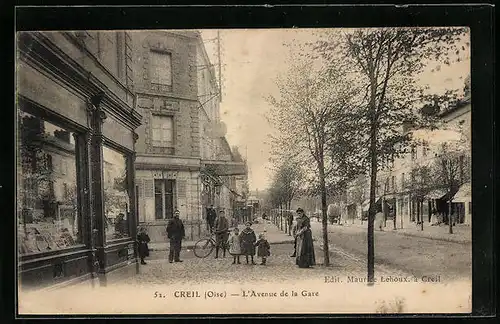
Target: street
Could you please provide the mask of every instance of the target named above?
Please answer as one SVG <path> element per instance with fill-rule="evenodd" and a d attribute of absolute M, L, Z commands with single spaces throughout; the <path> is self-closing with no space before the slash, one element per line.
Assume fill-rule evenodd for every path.
<path fill-rule="evenodd" d="M 324 267 L 320 242 L 315 241 L 317 266 L 309 269 L 300 269 L 295 264 L 295 259 L 289 256 L 294 247 L 289 243 L 271 244 L 271 255 L 266 266 L 245 264 L 245 259 L 241 258 L 242 264 L 232 264 L 233 257 L 214 259 L 214 254 L 202 259 L 195 257 L 191 250 L 185 249 L 181 252 L 182 263 L 169 263 L 166 258 L 168 251 L 153 251 L 146 264 L 139 267 L 139 274 L 135 273 L 135 264 L 109 274 L 107 287 L 100 287 L 97 281 L 93 289 L 88 282 L 53 291 L 22 293 L 22 303 L 18 306 L 30 312 L 41 313 L 56 312 L 60 314 L 79 313 L 129 313 L 171 314 L 230 313 L 298 313 L 311 312 L 340 313 L 359 312 L 363 313 L 388 312 L 424 312 L 429 310 L 462 312 L 468 310 L 469 294 L 456 294 L 455 288 L 467 292 L 467 281 L 444 282 L 444 276 L 440 283 L 426 282 L 409 274 L 381 264 L 375 265 L 376 283 L 372 288 L 366 285 L 366 262 L 338 248 L 331 253 L 331 267 Z M 402 310 L 395 310 L 399 302 Z M 284 293 L 292 294 L 283 297 Z"/>
<path fill-rule="evenodd" d="M 163 284 L 199 284 L 208 282 L 213 283 L 228 283 L 235 284 L 239 283 L 292 282 L 301 278 L 308 277 L 322 278 L 327 275 L 332 275 L 332 272 L 346 272 L 363 274 L 364 268 L 352 259 L 338 256 L 336 264 L 330 268 L 319 266 L 309 269 L 300 269 L 295 264 L 295 259 L 289 256 L 293 251 L 293 244 L 271 244 L 271 254 L 265 266 L 260 265 L 260 259 L 255 256 L 256 265 L 246 264 L 245 257 L 240 255 L 241 264 L 232 264 L 233 257 L 227 254 L 225 258 L 214 259 L 214 252 L 206 258 L 197 258 L 191 250 L 182 249 L 181 258 L 184 262 L 170 264 L 167 259 L 167 251 L 153 251 L 147 260 L 148 264 L 140 267 L 140 274 L 126 279 L 128 284 L 136 285 Z M 317 248 L 315 252 L 317 264 L 323 263 L 322 251 Z M 116 276 L 111 283 L 121 281 L 120 277 Z"/>
<path fill-rule="evenodd" d="M 375 264 L 384 265 L 410 273 L 417 276 L 432 274 L 441 274 L 443 278 L 452 279 L 471 279 L 472 265 L 472 247 L 470 243 L 460 243 L 443 241 L 420 237 L 411 237 L 395 234 L 389 230 L 381 231 L 375 230 L 374 242 L 375 246 Z M 367 242 L 366 230 L 362 230 L 341 226 L 328 225 L 330 251 L 340 250 L 359 259 L 366 264 Z M 314 237 L 319 241 L 322 242 L 322 228 L 320 222 L 311 222 Z M 335 264 L 336 261 L 334 257 L 331 261 Z"/>

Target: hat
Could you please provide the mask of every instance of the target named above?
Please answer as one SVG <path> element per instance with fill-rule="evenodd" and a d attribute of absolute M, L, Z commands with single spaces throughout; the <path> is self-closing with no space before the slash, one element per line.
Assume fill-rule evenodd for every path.
<path fill-rule="evenodd" d="M 252 225 L 252 222 L 248 221 L 244 223 L 246 224 L 244 225 L 249 225 L 247 224 Z"/>

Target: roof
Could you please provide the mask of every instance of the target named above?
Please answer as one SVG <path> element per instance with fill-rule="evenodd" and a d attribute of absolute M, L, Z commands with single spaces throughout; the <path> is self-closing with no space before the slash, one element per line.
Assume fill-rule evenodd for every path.
<path fill-rule="evenodd" d="M 452 113 L 457 111 L 471 104 L 470 97 L 467 97 L 462 100 L 460 100 L 454 105 L 449 108 L 444 110 L 437 115 L 440 117 L 445 117 L 451 114 Z"/>

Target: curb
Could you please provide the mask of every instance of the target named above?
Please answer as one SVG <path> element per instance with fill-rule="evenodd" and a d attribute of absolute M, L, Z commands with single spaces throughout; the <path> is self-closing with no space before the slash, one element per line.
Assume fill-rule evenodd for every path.
<path fill-rule="evenodd" d="M 383 232 L 388 233 L 393 233 L 397 235 L 407 236 L 414 237 L 424 238 L 437 241 L 442 241 L 455 243 L 464 244 L 470 244 L 472 241 L 468 239 L 462 239 L 450 237 L 451 238 L 443 237 L 436 237 L 421 235 L 415 233 L 407 232 L 396 230 L 390 229 L 392 230 L 387 230 Z M 360 228 L 365 232 L 366 232 L 366 228 Z M 455 234 L 450 234 L 453 235 Z"/>
<path fill-rule="evenodd" d="M 424 238 L 432 240 L 443 241 L 456 243 L 465 244 L 469 244 L 473 241 L 466 239 L 467 240 L 462 240 L 454 238 L 438 237 L 434 237 L 424 236 L 412 233 L 403 232 L 399 232 L 396 230 L 397 231 L 392 231 L 399 235 L 407 236 Z"/>

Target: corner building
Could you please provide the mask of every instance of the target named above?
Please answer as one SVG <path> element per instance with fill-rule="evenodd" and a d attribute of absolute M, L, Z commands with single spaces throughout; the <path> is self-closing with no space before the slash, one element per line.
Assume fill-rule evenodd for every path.
<path fill-rule="evenodd" d="M 172 217 L 175 209 L 179 209 L 183 219 L 200 214 L 199 197 L 199 158 L 200 152 L 199 141 L 199 120 L 197 96 L 196 49 L 196 32 L 178 32 L 152 31 L 152 32 L 132 32 L 132 40 L 134 48 L 134 90 L 137 96 L 138 109 L 143 117 L 143 125 L 138 128 L 139 138 L 136 147 L 137 152 L 136 167 L 136 179 L 139 202 L 138 209 L 139 222 L 147 227 L 153 241 L 166 240 L 165 226 L 168 219 Z"/>
<path fill-rule="evenodd" d="M 207 204 L 212 203 L 217 207 L 230 208 L 231 183 L 226 170 L 236 167 L 241 169 L 243 163 L 234 163 L 232 153 L 221 129 L 219 110 L 220 95 L 212 65 L 209 60 L 199 32 L 195 31 L 142 31 L 132 33 L 134 72 L 134 91 L 137 96 L 137 108 L 143 118 L 142 124 L 138 129 L 139 138 L 136 145 L 137 154 L 136 165 L 136 181 L 138 196 L 138 225 L 146 227 L 153 242 L 163 242 L 167 241 L 165 228 L 175 209 L 179 209 L 186 231 L 186 239 L 195 240 L 206 233 L 205 208 Z M 208 166 L 211 172 L 205 172 Z"/>

